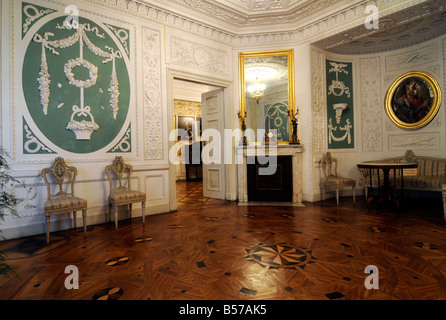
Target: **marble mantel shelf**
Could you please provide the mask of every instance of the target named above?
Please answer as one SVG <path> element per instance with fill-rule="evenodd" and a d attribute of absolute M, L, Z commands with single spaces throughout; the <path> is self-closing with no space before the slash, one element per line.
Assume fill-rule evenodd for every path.
<path fill-rule="evenodd" d="M 293 189 L 292 204 L 295 205 L 304 206 L 302 202 L 303 196 L 303 183 L 302 178 L 303 174 L 302 157 L 303 145 L 299 144 L 300 145 L 279 144 L 274 146 L 255 144 L 250 145 L 238 146 L 236 148 L 236 159 L 238 159 L 237 165 L 238 187 L 238 198 L 239 202 L 246 203 L 250 200 L 248 199 L 247 166 L 247 157 L 256 156 L 292 156 L 292 179 Z M 266 202 L 264 205 L 268 205 Z"/>

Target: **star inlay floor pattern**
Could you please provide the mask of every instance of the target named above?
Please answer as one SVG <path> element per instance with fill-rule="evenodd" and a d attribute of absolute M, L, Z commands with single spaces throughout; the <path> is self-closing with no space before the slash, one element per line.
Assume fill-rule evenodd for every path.
<path fill-rule="evenodd" d="M 316 258 L 311 255 L 311 250 L 297 247 L 291 244 L 283 243 L 276 244 L 272 243 L 261 243 L 251 248 L 244 249 L 247 254 L 245 258 L 258 263 L 264 267 L 268 266 L 272 268 L 304 268 L 309 263 L 315 262 Z"/>

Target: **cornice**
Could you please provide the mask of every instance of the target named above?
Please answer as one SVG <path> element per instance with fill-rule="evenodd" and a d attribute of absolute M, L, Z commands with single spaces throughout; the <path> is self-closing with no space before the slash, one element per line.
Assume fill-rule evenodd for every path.
<path fill-rule="evenodd" d="M 428 4 L 432 0 L 408 0 L 338 1 L 330 0 L 304 1 L 303 5 L 294 7 L 286 15 L 282 12 L 259 14 L 248 16 L 244 16 L 232 8 L 223 8 L 220 2 L 204 0 L 173 0 L 169 1 L 153 0 L 82 0 L 86 3 L 94 4 L 127 14 L 165 26 L 181 30 L 229 45 L 238 47 L 264 45 L 298 44 L 304 42 L 314 42 L 363 25 L 367 15 L 364 11 L 367 5 L 374 5 L 379 8 L 381 17 L 421 4 Z M 287 20 L 281 24 L 276 22 L 280 19 Z M 413 11 L 414 17 L 422 13 Z M 319 7 L 315 4 L 323 2 Z"/>
<path fill-rule="evenodd" d="M 440 36 L 446 32 L 446 7 L 443 0 L 432 0 L 427 3 L 420 3 L 410 8 L 398 11 L 387 15 L 379 21 L 379 30 L 368 30 L 362 25 L 331 37 L 327 37 L 314 44 L 318 47 L 331 52 L 339 54 L 366 54 L 393 50 L 418 44 Z"/>

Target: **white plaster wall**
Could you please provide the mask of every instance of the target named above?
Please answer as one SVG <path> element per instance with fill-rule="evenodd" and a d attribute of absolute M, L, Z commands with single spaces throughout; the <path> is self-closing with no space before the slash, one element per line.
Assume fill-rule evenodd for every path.
<path fill-rule="evenodd" d="M 4 77 L 0 76 L 0 145 L 4 145 L 2 143 L 2 129 L 1 131 L 2 125 L 2 100 L 3 102 L 2 95 L 2 90 L 1 90 L 3 82 L 3 78 Z M 3 58 L 2 60 L 3 54 L 3 44 L 1 40 L 0 42 L 0 75 L 3 75 Z M 4 37 L 3 32 L 4 28 L 3 24 L 6 22 L 2 19 L 0 23 L 0 37 L 2 38 Z M 3 6 L 2 1 L 4 0 L 0 0 L 0 17 L 2 17 Z"/>
<path fill-rule="evenodd" d="M 312 48 L 312 74 L 326 74 L 318 60 L 325 62 L 325 58 L 353 62 L 354 82 L 355 140 L 355 150 L 330 150 L 333 156 L 339 159 L 338 174 L 359 180 L 359 175 L 356 164 L 363 161 L 372 160 L 404 155 L 406 150 L 412 150 L 417 155 L 437 157 L 446 157 L 446 114 L 444 110 L 445 100 L 444 88 L 445 84 L 446 36 L 442 36 L 435 39 L 407 48 L 381 53 L 365 55 L 335 55 Z M 406 130 L 399 128 L 391 122 L 385 111 L 384 101 L 387 89 L 396 78 L 408 71 L 423 71 L 432 75 L 438 82 L 443 94 L 441 107 L 435 118 L 429 124 L 422 128 L 414 130 Z M 327 137 L 318 135 L 317 131 L 313 130 L 313 141 L 322 140 L 321 144 L 312 151 L 315 161 L 314 165 L 315 173 L 313 178 L 314 184 L 313 191 L 315 200 L 320 196 L 320 183 L 323 176 L 317 162 L 327 150 Z M 314 106 L 323 103 L 317 99 L 318 95 L 325 97 L 325 85 L 321 85 L 321 81 L 313 79 L 313 90 L 317 90 L 313 96 L 313 106 L 312 123 L 321 126 L 321 130 L 325 136 L 327 134 L 326 114 L 321 115 L 320 111 L 324 111 L 326 107 L 319 109 Z M 346 190 L 343 194 L 350 195 L 351 191 Z M 360 194 L 363 188 L 358 187 Z"/>
<path fill-rule="evenodd" d="M 310 51 L 310 47 L 308 43 L 305 43 L 298 46 L 294 47 L 295 53 L 295 99 L 296 107 L 298 110 L 298 137 L 303 147 L 303 201 L 313 201 L 312 190 L 312 178 L 313 173 L 312 158 L 312 132 L 319 129 L 313 127 L 311 119 L 312 116 L 311 111 L 311 74 Z"/>
<path fill-rule="evenodd" d="M 136 111 L 138 115 L 135 145 L 138 151 L 128 160 L 135 168 L 133 186 L 148 193 L 147 215 L 176 210 L 175 182 L 174 169 L 168 158 L 169 150 L 173 143 L 168 140 L 169 133 L 174 127 L 172 86 L 174 77 L 184 77 L 192 80 L 226 88 L 227 107 L 224 115 L 226 128 L 240 128 L 237 113 L 239 109 L 238 53 L 252 51 L 294 49 L 296 105 L 299 109 L 299 138 L 303 148 L 303 201 L 320 200 L 320 169 L 317 162 L 327 149 L 325 105 L 319 97 L 325 97 L 325 58 L 353 61 L 354 72 L 355 130 L 356 150 L 332 151 L 341 161 L 338 173 L 358 179 L 356 163 L 367 160 L 403 154 L 405 149 L 395 146 L 394 136 L 408 135 L 415 140 L 422 134 L 438 134 L 438 142 L 435 146 L 418 145 L 412 148 L 417 155 L 445 156 L 446 147 L 444 102 L 435 120 L 425 128 L 408 133 L 389 124 L 385 114 L 383 102 L 385 90 L 396 76 L 414 68 L 433 73 L 444 89 L 445 81 L 445 37 L 429 41 L 435 45 L 436 58 L 416 65 L 400 66 L 397 71 L 387 67 L 385 61 L 395 55 L 404 55 L 422 48 L 425 44 L 393 52 L 360 56 L 337 56 L 311 49 L 308 38 L 315 41 L 349 27 L 362 23 L 363 8 L 347 10 L 351 14 L 337 13 L 314 24 L 309 23 L 304 29 L 291 32 L 239 36 L 213 28 L 130 1 L 113 1 L 91 0 L 78 3 L 80 9 L 102 17 L 127 21 L 135 26 L 136 74 Z M 37 157 L 32 161 L 12 161 L 13 173 L 32 187 L 36 200 L 19 212 L 19 217 L 8 216 L 0 224 L 6 238 L 18 237 L 45 232 L 43 209 L 46 193 L 39 171 L 53 162 Z M 79 180 L 76 186 L 77 194 L 89 200 L 88 223 L 94 224 L 106 222 L 108 184 L 103 168 L 112 161 L 113 156 L 105 156 L 94 159 L 84 158 L 71 159 L 70 163 L 79 169 Z M 10 80 L 14 75 L 14 58 L 11 54 L 11 16 L 9 8 L 13 0 L 1 0 L 1 91 L 1 129 L 2 145 L 9 151 L 14 151 L 14 130 L 12 125 L 14 100 Z M 236 165 L 230 165 L 226 171 L 226 199 L 237 200 Z M 69 228 L 71 224 L 67 216 L 55 218 L 54 230 Z M 49 3 L 64 6 L 73 2 L 63 0 L 28 0 L 43 6 Z M 26 189 L 17 189 L 17 196 L 25 196 Z M 378 121 L 370 121 L 371 113 L 375 116 Z M 352 24 L 341 23 L 349 19 Z M 136 215 L 141 213 L 136 205 Z"/>
<path fill-rule="evenodd" d="M 5 220 L 0 222 L 0 227 L 6 239 L 42 233 L 46 230 L 43 205 L 47 197 L 46 187 L 40 174 L 42 168 L 51 166 L 56 156 L 64 157 L 69 165 L 74 165 L 78 170 L 78 177 L 75 186 L 75 194 L 88 200 L 88 226 L 107 222 L 108 208 L 107 200 L 109 189 L 108 181 L 105 174 L 105 166 L 112 163 L 115 154 L 100 153 L 79 155 L 61 151 L 52 155 L 19 156 L 22 145 L 21 137 L 17 132 L 22 128 L 15 128 L 14 117 L 25 106 L 19 103 L 17 84 L 21 84 L 21 74 L 16 69 L 21 63 L 15 54 L 19 50 L 24 50 L 13 33 L 20 32 L 20 6 L 19 1 L 10 1 L 2 0 L 1 15 L 2 19 L 1 60 L 2 80 L 1 84 L 2 144 L 11 155 L 12 175 L 25 182 L 30 191 L 24 188 L 13 189 L 17 197 L 27 200 L 18 205 L 16 217 L 10 212 L 6 212 Z M 135 77 L 135 86 L 132 90 L 134 104 L 129 112 L 136 118 L 132 123 L 133 137 L 132 154 L 121 154 L 126 162 L 132 164 L 134 171 L 131 188 L 147 192 L 146 215 L 167 212 L 171 210 L 169 182 L 170 176 L 168 153 L 168 118 L 164 35 L 164 30 L 161 25 L 94 5 L 79 3 L 77 4 L 81 14 L 91 19 L 98 17 L 111 23 L 115 21 L 129 21 L 133 29 L 131 48 L 135 54 L 131 77 Z M 52 217 L 51 231 L 66 229 L 71 227 L 71 217 L 67 214 Z M 68 4 L 64 1 L 26 1 L 38 5 L 62 9 Z M 141 216 L 141 204 L 134 204 L 133 217 Z M 82 224 L 81 216 L 79 212 L 77 226 Z M 120 219 L 127 218 L 127 214 L 122 212 Z M 12 24 L 13 18 L 16 23 Z"/>
<path fill-rule="evenodd" d="M 123 158 L 134 167 L 132 187 L 147 192 L 146 215 L 168 212 L 176 209 L 175 170 L 169 159 L 169 151 L 172 145 L 168 135 L 174 127 L 173 96 L 174 77 L 178 77 L 225 88 L 226 109 L 224 115 L 226 128 L 238 127 L 234 94 L 233 73 L 233 49 L 226 35 L 181 19 L 172 20 L 170 15 L 165 21 L 154 11 L 142 11 L 146 6 L 134 7 L 120 2 L 117 6 L 94 2 L 76 2 L 81 14 L 93 20 L 98 17 L 103 20 L 128 22 L 135 30 L 131 49 L 135 52 L 135 64 L 131 66 L 135 80 L 133 115 L 135 119 L 132 135 L 134 139 L 133 153 Z M 0 227 L 6 239 L 45 233 L 43 205 L 47 197 L 44 181 L 39 175 L 42 168 L 51 166 L 55 156 L 61 156 L 78 169 L 78 180 L 75 186 L 76 195 L 88 200 L 88 225 L 106 223 L 108 210 L 107 199 L 109 186 L 104 170 L 105 166 L 112 163 L 114 155 L 102 153 L 80 155 L 61 151 L 57 155 L 28 157 L 17 156 L 16 151 L 20 150 L 22 143 L 13 122 L 14 114 L 27 106 L 17 103 L 17 84 L 21 84 L 21 74 L 16 70 L 21 63 L 14 53 L 19 50 L 20 40 L 14 33 L 20 32 L 21 6 L 20 1 L 2 0 L 2 71 L 2 102 L 3 145 L 13 156 L 11 162 L 14 176 L 24 181 L 31 190 L 29 195 L 24 187 L 14 190 L 18 197 L 30 199 L 17 207 L 18 217 L 8 213 Z M 226 166 L 226 199 L 236 200 L 235 166 Z M 60 215 L 52 218 L 51 231 L 60 230 L 72 227 L 69 215 Z M 64 7 L 73 3 L 62 0 L 51 1 L 41 0 L 30 0 L 31 4 L 57 8 L 63 11 Z M 134 216 L 141 216 L 141 205 L 134 205 Z M 81 219 L 79 214 L 77 225 L 81 225 Z M 125 211 L 119 218 L 126 218 Z"/>

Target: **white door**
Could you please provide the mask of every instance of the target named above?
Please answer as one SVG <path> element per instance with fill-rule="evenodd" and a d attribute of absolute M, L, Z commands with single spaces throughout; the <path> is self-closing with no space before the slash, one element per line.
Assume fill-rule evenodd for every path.
<path fill-rule="evenodd" d="M 223 150 L 224 128 L 224 93 L 223 89 L 218 89 L 202 94 L 202 128 L 203 150 L 202 154 L 203 172 L 203 196 L 210 198 L 225 199 L 225 170 Z"/>

